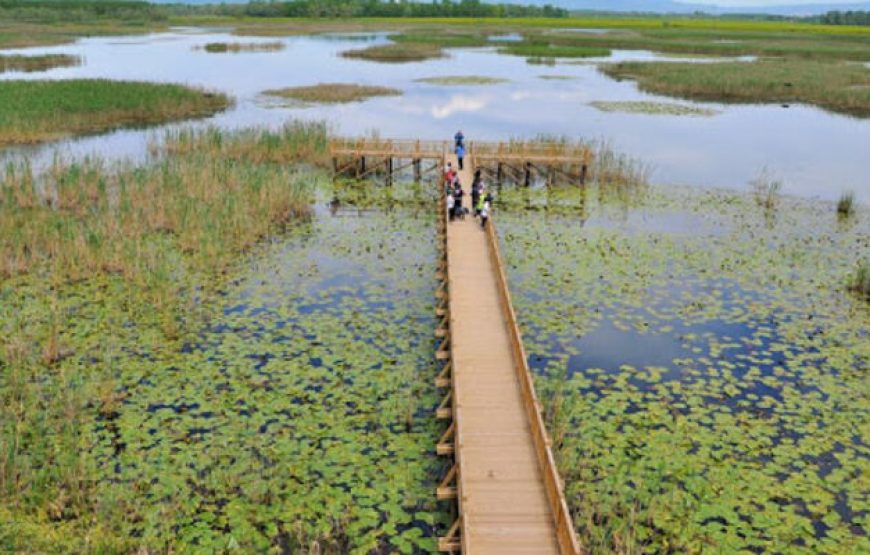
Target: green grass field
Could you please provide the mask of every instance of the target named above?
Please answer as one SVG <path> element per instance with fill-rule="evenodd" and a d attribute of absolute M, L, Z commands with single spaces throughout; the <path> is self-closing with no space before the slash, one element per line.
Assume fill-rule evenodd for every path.
<path fill-rule="evenodd" d="M 104 131 L 123 126 L 152 124 L 212 114 L 227 107 L 231 100 L 223 94 L 203 91 L 179 85 L 102 80 L 62 80 L 58 81 L 0 81 L 0 145 L 34 143 L 69 135 Z"/>

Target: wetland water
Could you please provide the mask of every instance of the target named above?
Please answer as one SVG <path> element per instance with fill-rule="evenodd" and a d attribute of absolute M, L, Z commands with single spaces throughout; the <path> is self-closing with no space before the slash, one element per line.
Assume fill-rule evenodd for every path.
<path fill-rule="evenodd" d="M 499 222 L 513 296 L 552 435 L 578 531 L 593 551 L 615 545 L 642 545 L 643 552 L 697 552 L 712 544 L 725 552 L 863 553 L 868 551 L 868 427 L 866 371 L 870 366 L 868 310 L 864 302 L 843 294 L 841 283 L 855 260 L 867 255 L 870 226 L 866 209 L 848 226 L 838 222 L 829 205 L 820 208 L 802 200 L 789 201 L 771 221 L 747 195 L 689 189 L 656 189 L 634 206 L 599 204 L 577 192 L 561 197 L 562 208 L 538 210 L 533 218 L 506 194 Z M 659 221 L 678 210 L 692 218 L 663 229 Z"/>
<path fill-rule="evenodd" d="M 266 246 L 250 260 L 250 267 L 226 286 L 212 322 L 177 350 L 146 352 L 120 360 L 119 388 L 126 400 L 110 416 L 97 421 L 95 447 L 100 497 L 123 507 L 123 530 L 152 548 L 165 545 L 212 552 L 234 545 L 243 552 L 262 552 L 277 545 L 289 553 L 319 543 L 324 552 L 432 552 L 436 526 L 448 525 L 432 494 L 439 474 L 439 461 L 430 455 L 440 430 L 431 415 L 439 399 L 433 384 L 434 279 L 431 270 L 435 252 L 432 211 L 403 210 L 400 218 L 374 211 L 358 218 L 349 213 L 324 214 L 290 232 L 284 241 Z"/>
<path fill-rule="evenodd" d="M 438 139 L 451 136 L 460 127 L 473 139 L 503 139 L 547 134 L 609 141 L 615 148 L 652 165 L 654 182 L 741 189 L 765 167 L 785 181 L 785 193 L 831 199 L 850 188 L 861 202 L 870 202 L 870 173 L 866 165 L 867 145 L 870 141 L 870 120 L 832 114 L 810 106 L 691 104 L 716 111 L 711 117 L 696 117 L 605 112 L 592 107 L 589 102 L 648 101 L 684 102 L 638 92 L 632 81 L 617 82 L 599 73 L 595 64 L 602 61 L 676 59 L 641 51 L 616 51 L 611 58 L 560 63 L 554 66 L 527 64 L 524 58 L 499 55 L 494 48 L 450 49 L 448 58 L 407 64 L 389 64 L 341 58 L 339 51 L 387 41 L 385 34 L 333 35 L 279 38 L 287 47 L 281 51 L 213 54 L 193 48 L 209 42 L 274 42 L 276 38 L 240 37 L 214 32 L 181 29 L 170 33 L 128 37 L 87 38 L 65 46 L 8 51 L 34 53 L 62 52 L 83 57 L 84 65 L 28 74 L 8 72 L 1 79 L 27 79 L 93 77 L 178 82 L 220 90 L 236 97 L 236 107 L 196 124 L 212 124 L 227 128 L 254 125 L 276 126 L 291 118 L 325 119 L 337 133 L 354 135 L 377 131 L 385 137 Z M 394 87 L 404 91 L 404 95 L 335 106 L 282 105 L 261 95 L 264 90 L 324 82 L 348 82 Z M 108 156 L 143 156 L 152 130 L 125 130 L 23 150 L 50 158 L 56 150 L 72 154 L 99 153 Z M 443 86 L 413 82 L 417 79 L 441 75 L 478 75 L 509 79 L 509 83 L 480 86 Z M 564 76 L 572 79 L 541 79 L 542 74 Z"/>
<path fill-rule="evenodd" d="M 655 164 L 654 180 L 668 183 L 623 203 L 578 190 L 501 192 L 496 212 L 514 298 L 577 525 L 584 542 L 605 552 L 615 546 L 636 546 L 638 552 L 703 551 L 866 553 L 868 546 L 867 370 L 870 353 L 867 308 L 843 292 L 844 277 L 868 251 L 870 216 L 863 205 L 851 222 L 838 222 L 831 204 L 786 198 L 768 219 L 749 195 L 672 184 L 742 188 L 763 164 L 785 178 L 790 194 L 831 198 L 850 187 L 864 203 L 870 196 L 865 167 L 868 122 L 807 107 L 698 105 L 719 111 L 712 118 L 603 113 L 586 104 L 598 100 L 661 100 L 599 74 L 591 62 L 539 67 L 483 49 L 450 50 L 450 59 L 395 65 L 342 59 L 338 51 L 384 40 L 383 35 L 292 37 L 278 53 L 209 54 L 193 48 L 214 41 L 274 41 L 183 31 L 142 37 L 84 39 L 73 45 L 35 50 L 82 55 L 84 66 L 1 78 L 102 77 L 184 82 L 230 92 L 237 106 L 197 125 L 278 127 L 290 118 L 326 119 L 342 134 L 379 130 L 384 136 L 444 138 L 461 126 L 469 136 L 496 139 L 545 133 L 609 139 L 616 148 Z M 433 384 L 434 216 L 402 206 L 393 212 L 318 209 L 315 218 L 247 258 L 195 338 L 176 348 L 144 348 L 136 340 L 109 345 L 121 400 L 109 414 L 88 407 L 87 437 L 102 519 L 132 542 L 154 548 L 260 551 L 318 544 L 327 551 L 429 552 L 448 521 L 431 493 L 441 470 L 432 450 L 441 428 L 430 415 L 438 400 Z M 265 89 L 319 82 L 356 82 L 401 88 L 405 96 L 330 107 L 280 106 L 259 95 Z M 154 130 L 126 130 L 28 149 L 31 154 L 49 157 L 56 151 L 143 159 Z M 89 342 L 92 320 L 120 327 L 139 323 L 90 312 L 104 295 L 83 285 L 64 301 L 78 340 Z M 511 79 L 501 85 L 446 87 L 413 82 L 419 77 L 476 74 Z M 0 316 L 13 321 L 46 296 L 14 288 L 1 291 L 13 299 Z M 655 59 L 649 52 L 617 52 L 619 59 Z M 569 75 L 571 80 L 542 80 L 539 75 Z M 83 354 L 69 375 L 89 365 Z"/>

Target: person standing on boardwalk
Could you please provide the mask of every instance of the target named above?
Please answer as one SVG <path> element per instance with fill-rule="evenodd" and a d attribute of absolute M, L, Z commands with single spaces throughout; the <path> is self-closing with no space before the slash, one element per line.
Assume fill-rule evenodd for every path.
<path fill-rule="evenodd" d="M 457 178 L 456 184 L 453 195 L 454 199 L 454 218 L 464 219 L 464 210 L 462 205 L 462 201 L 464 192 Z"/>
<path fill-rule="evenodd" d="M 491 203 L 493 199 L 491 194 L 487 193 L 486 195 L 479 199 L 479 203 L 476 208 L 476 210 L 480 217 L 481 223 L 481 228 L 485 229 L 488 221 L 490 210 L 491 212 Z"/>
<path fill-rule="evenodd" d="M 458 130 L 454 137 L 455 143 L 455 147 L 464 146 L 464 136 L 461 130 Z"/>
<path fill-rule="evenodd" d="M 463 159 L 465 155 L 465 149 L 463 144 L 458 144 L 455 149 L 455 153 L 457 157 L 459 170 L 462 171 L 463 169 Z"/>
<path fill-rule="evenodd" d="M 472 207 L 475 212 L 475 216 L 479 215 L 478 206 L 481 194 L 484 190 L 484 185 L 480 175 L 480 170 L 476 170 L 471 192 L 472 196 Z"/>
<path fill-rule="evenodd" d="M 455 199 L 452 193 L 452 190 L 448 190 L 447 194 L 445 195 L 446 199 L 446 203 L 447 213 L 449 221 L 453 221 L 455 214 L 454 209 L 455 203 Z"/>

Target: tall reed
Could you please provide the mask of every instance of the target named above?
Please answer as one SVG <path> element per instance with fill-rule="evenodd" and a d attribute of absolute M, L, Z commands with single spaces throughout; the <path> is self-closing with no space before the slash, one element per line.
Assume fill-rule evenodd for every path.
<path fill-rule="evenodd" d="M 848 191 L 842 194 L 838 200 L 836 208 L 838 216 L 845 218 L 851 217 L 855 212 L 854 199 L 854 192 Z"/>

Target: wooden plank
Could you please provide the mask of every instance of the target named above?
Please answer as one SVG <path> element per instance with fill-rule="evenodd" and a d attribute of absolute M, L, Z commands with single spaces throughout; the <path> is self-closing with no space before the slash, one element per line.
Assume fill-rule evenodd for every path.
<path fill-rule="evenodd" d="M 560 553 L 555 522 L 551 512 L 544 480 L 540 469 L 517 375 L 514 353 L 502 308 L 496 273 L 486 233 L 473 218 L 447 224 L 448 281 L 452 371 L 454 386 L 454 414 L 461 417 L 453 444 L 456 455 L 464 464 L 460 478 L 460 510 L 468 522 L 468 529 L 462 538 L 474 545 L 473 553 L 515 554 L 527 539 L 539 554 Z M 524 514 L 523 542 L 519 542 L 510 524 L 476 527 L 477 516 L 517 515 Z M 471 167 L 466 167 L 460 174 L 460 180 L 466 188 L 471 185 Z"/>

